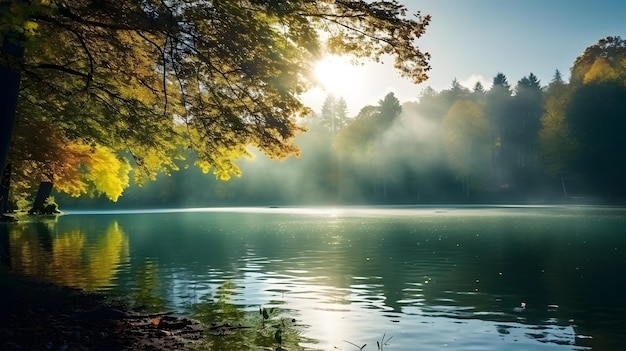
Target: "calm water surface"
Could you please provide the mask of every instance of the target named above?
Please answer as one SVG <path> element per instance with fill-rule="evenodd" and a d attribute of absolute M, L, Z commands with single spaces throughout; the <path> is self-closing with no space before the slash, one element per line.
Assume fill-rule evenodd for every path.
<path fill-rule="evenodd" d="M 250 327 L 208 338 L 217 350 L 276 349 L 278 333 L 288 350 L 359 350 L 377 350 L 377 341 L 388 351 L 450 350 L 619 350 L 626 344 L 626 209 L 603 207 L 502 207 L 380 208 L 242 208 L 112 213 L 71 212 L 52 221 L 6 224 L 2 229 L 4 262 L 15 272 L 44 277 L 57 283 L 129 296 L 152 310 L 175 310 L 208 323 L 228 323 Z"/>

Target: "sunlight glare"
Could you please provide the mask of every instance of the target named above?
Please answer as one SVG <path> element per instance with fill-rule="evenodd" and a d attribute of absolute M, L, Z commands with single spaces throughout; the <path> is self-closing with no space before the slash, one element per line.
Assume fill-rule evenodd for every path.
<path fill-rule="evenodd" d="M 346 96 L 354 94 L 355 90 L 358 90 L 362 83 L 362 67 L 351 63 L 349 57 L 342 57 L 334 55 L 327 55 L 316 64 L 315 71 L 315 77 L 319 83 L 327 93 L 339 96 Z"/>

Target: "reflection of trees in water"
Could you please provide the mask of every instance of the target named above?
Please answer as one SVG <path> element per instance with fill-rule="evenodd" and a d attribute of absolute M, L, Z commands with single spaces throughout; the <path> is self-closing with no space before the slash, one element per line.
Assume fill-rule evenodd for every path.
<path fill-rule="evenodd" d="M 0 221 L 0 264 L 6 266 L 10 266 L 11 262 L 10 255 L 10 244 L 9 239 L 8 224 Z"/>
<path fill-rule="evenodd" d="M 12 224 L 9 229 L 11 265 L 16 272 L 23 274 L 47 278 L 56 283 L 88 290 L 101 289 L 111 285 L 118 268 L 122 262 L 128 259 L 129 254 L 128 239 L 126 235 L 116 222 L 112 222 L 102 235 L 89 236 L 78 228 L 58 233 L 56 221 L 41 222 Z"/>
<path fill-rule="evenodd" d="M 227 281 L 218 287 L 213 295 L 208 294 L 201 297 L 199 302 L 192 307 L 191 316 L 210 326 L 207 335 L 208 342 L 213 350 L 243 350 L 263 348 L 273 349 L 279 346 L 289 350 L 303 350 L 299 343 L 305 341 L 301 334 L 302 326 L 297 324 L 292 311 L 276 307 L 251 306 L 236 304 L 233 300 L 242 288 L 232 281 Z M 269 302 L 273 304 L 280 304 L 283 302 Z"/>
<path fill-rule="evenodd" d="M 295 313 L 280 308 L 299 292 L 307 291 L 297 298 L 311 299 L 310 304 L 353 304 L 396 320 L 407 314 L 509 323 L 523 316 L 526 325 L 543 325 L 548 318 L 561 326 L 589 307 L 619 303 L 619 295 L 626 296 L 626 286 L 617 278 L 625 267 L 622 247 L 626 247 L 626 237 L 618 235 L 623 220 L 604 217 L 596 220 L 570 214 L 566 216 L 507 216 L 488 218 L 450 215 L 435 212 L 431 215 L 404 219 L 300 216 L 249 214 L 168 214 L 115 217 L 102 223 L 92 219 L 45 224 L 10 223 L 11 263 L 15 271 L 47 277 L 56 282 L 91 289 L 106 288 L 116 278 L 117 291 L 128 293 L 139 304 L 156 311 L 186 298 L 194 317 L 206 323 L 228 323 L 248 327 L 231 333 L 226 329 L 215 329 L 215 334 L 222 332 L 224 336 L 209 336 L 217 349 L 248 349 L 253 345 L 276 348 L 275 332 L 279 330 L 286 349 L 296 349 L 303 339 L 298 333 L 304 329 L 291 321 Z M 277 300 L 266 302 L 275 309 L 266 321 L 258 311 L 258 306 L 245 305 L 242 301 L 249 293 L 245 289 L 263 289 Z M 127 273 L 115 276 L 120 264 L 128 261 L 130 243 L 133 247 L 134 262 Z M 529 307 L 520 316 L 512 310 L 525 301 Z M 133 228 L 131 244 L 120 227 Z M 548 304 L 559 304 L 560 308 L 548 312 Z M 225 279 L 226 283 L 217 288 L 212 284 Z M 238 285 L 248 281 L 255 285 L 251 287 Z"/>
<path fill-rule="evenodd" d="M 162 284 L 158 269 L 158 263 L 153 260 L 147 259 L 138 269 L 135 275 L 135 286 L 132 292 L 132 299 L 134 303 L 144 308 L 150 312 L 160 312 L 165 310 L 166 301 L 159 290 Z"/>
<path fill-rule="evenodd" d="M 40 244 L 43 249 L 47 251 L 52 252 L 52 232 L 53 226 L 49 225 L 53 222 L 49 221 L 37 221 L 32 224 L 34 232 L 37 234 Z"/>

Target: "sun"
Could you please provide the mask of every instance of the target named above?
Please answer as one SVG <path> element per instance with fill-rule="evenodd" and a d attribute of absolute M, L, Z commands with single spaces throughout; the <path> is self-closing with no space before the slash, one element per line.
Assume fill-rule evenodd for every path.
<path fill-rule="evenodd" d="M 332 55 L 328 55 L 317 62 L 314 71 L 316 79 L 323 89 L 328 93 L 339 96 L 346 96 L 355 94 L 359 89 L 363 80 L 363 76 L 361 67 L 352 63 L 348 57 Z"/>

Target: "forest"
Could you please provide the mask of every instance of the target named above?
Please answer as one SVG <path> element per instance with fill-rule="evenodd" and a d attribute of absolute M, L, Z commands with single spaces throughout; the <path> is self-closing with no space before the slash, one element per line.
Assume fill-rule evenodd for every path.
<path fill-rule="evenodd" d="M 60 2 L 38 1 L 32 2 L 10 1 L 0 7 L 0 81 L 0 153 L 3 180 L 0 189 L 0 214 L 8 207 L 28 208 L 40 183 L 53 186 L 61 206 L 200 206 L 250 204 L 268 205 L 525 201 L 619 201 L 624 198 L 624 123 L 626 84 L 626 43 L 619 37 L 608 37 L 587 48 L 574 62 L 567 83 L 557 70 L 547 85 L 532 73 L 515 83 L 496 71 L 492 86 L 467 89 L 454 80 L 450 88 L 440 91 L 416 86 L 414 100 L 400 102 L 392 92 L 361 108 L 357 115 L 348 115 L 342 98 L 329 96 L 321 111 L 314 111 L 299 98 L 316 84 L 311 67 L 326 54 L 348 55 L 357 60 L 391 59 L 398 75 L 417 84 L 427 81 L 431 56 L 418 46 L 432 17 L 417 12 L 411 16 L 399 1 L 317 1 L 167 2 L 152 0 L 134 4 L 123 1 L 89 2 L 71 0 Z"/>
<path fill-rule="evenodd" d="M 237 164 L 243 175 L 226 181 L 206 174 L 196 167 L 185 167 L 194 156 L 190 153 L 179 171 L 158 175 L 155 181 L 139 186 L 131 185 L 115 205 L 105 198 L 82 198 L 74 200 L 60 194 L 55 196 L 60 203 L 72 207 L 95 206 L 136 207 L 258 205 L 395 204 L 515 202 L 589 202 L 614 203 L 623 201 L 626 195 L 626 162 L 626 138 L 622 135 L 626 129 L 626 42 L 619 37 L 606 37 L 586 49 L 573 63 L 568 82 L 557 69 L 548 84 L 544 84 L 532 73 L 511 84 L 504 73 L 496 73 L 488 90 L 479 83 L 469 90 L 454 80 L 448 89 L 436 91 L 429 87 L 421 89 L 413 101 L 400 102 L 391 92 L 375 103 L 362 107 L 356 116 L 348 116 L 345 100 L 329 94 L 320 110 L 306 116 L 300 123 L 307 131 L 298 135 L 295 140 L 302 154 L 282 161 L 271 160 L 255 150 L 250 150 L 251 157 L 240 159 Z"/>

